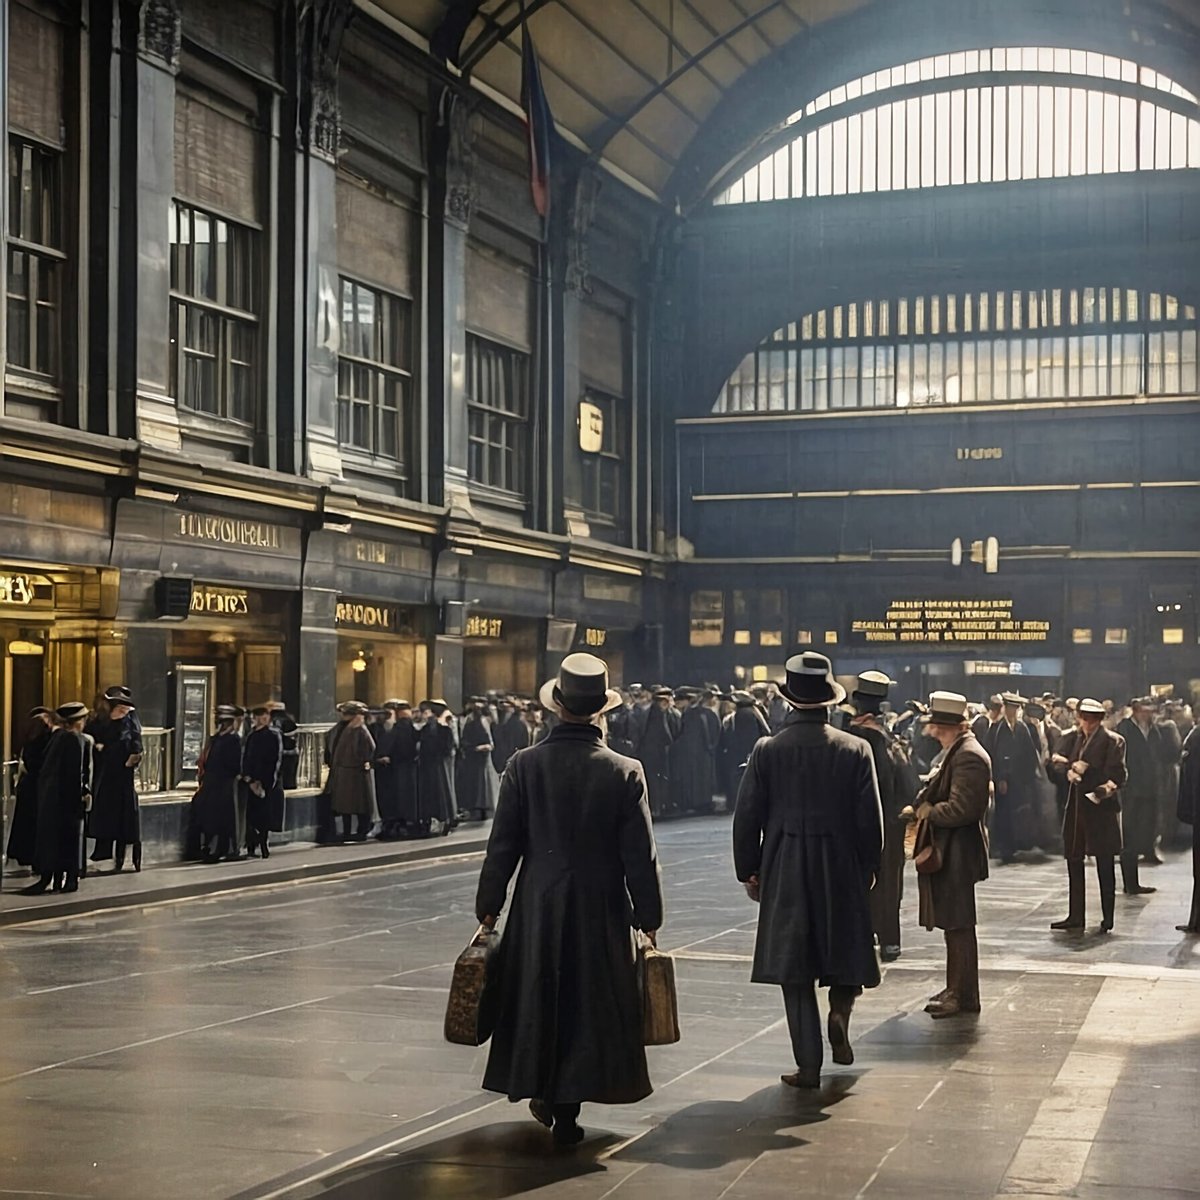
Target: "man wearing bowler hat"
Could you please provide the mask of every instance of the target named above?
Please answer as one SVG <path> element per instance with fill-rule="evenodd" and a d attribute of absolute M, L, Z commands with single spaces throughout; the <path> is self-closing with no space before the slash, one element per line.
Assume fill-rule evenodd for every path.
<path fill-rule="evenodd" d="M 849 731 L 865 740 L 871 748 L 883 811 L 884 839 L 879 877 L 871 893 L 872 923 L 883 962 L 895 961 L 901 954 L 900 911 L 903 885 L 905 820 L 899 816 L 901 810 L 911 803 L 912 796 L 906 793 L 905 761 L 899 745 L 883 725 L 881 707 L 893 682 L 885 673 L 873 670 L 858 675 L 851 697 L 854 713 L 850 720 Z"/>
<path fill-rule="evenodd" d="M 916 819 L 926 826 L 918 835 L 919 920 L 926 929 L 942 928 L 947 950 L 947 987 L 930 1000 L 926 1009 L 935 1019 L 980 1012 L 975 896 L 975 885 L 988 877 L 988 846 L 986 826 L 991 780 L 991 759 L 967 726 L 967 698 L 954 692 L 932 692 L 924 728 L 943 748 L 934 761 L 935 774 L 917 796 Z M 932 870 L 922 873 L 920 859 L 923 840 L 931 851 Z"/>
<path fill-rule="evenodd" d="M 606 663 L 592 655 L 578 652 L 564 658 L 558 675 L 541 688 L 540 701 L 559 718 L 543 743 L 517 751 L 506 767 L 476 897 L 476 915 L 484 926 L 493 926 L 505 903 L 511 878 L 520 869 L 499 951 L 496 1020 L 483 1086 L 515 1100 L 529 1099 L 532 1116 L 552 1129 L 556 1143 L 572 1146 L 584 1137 L 578 1121 L 581 1103 L 628 1104 L 651 1094 L 643 1037 L 643 1017 L 631 933 L 639 929 L 653 941 L 663 916 L 661 882 L 642 766 L 605 746 L 602 715 L 622 704 L 619 694 L 609 688 Z"/>
<path fill-rule="evenodd" d="M 778 734 L 758 742 L 751 753 L 739 790 L 733 824 L 735 870 L 751 899 L 761 903 L 751 980 L 781 985 L 797 1070 L 780 1077 L 787 1086 L 818 1088 L 823 1052 L 816 986 L 830 987 L 827 1031 L 836 1064 L 851 1064 L 854 1059 L 847 1032 L 855 997 L 881 981 L 874 949 L 869 892 L 879 868 L 883 842 L 881 805 L 871 749 L 865 741 L 829 725 L 830 708 L 845 699 L 845 690 L 833 679 L 830 661 L 820 653 L 804 652 L 789 657 L 779 691 L 792 711 Z"/>

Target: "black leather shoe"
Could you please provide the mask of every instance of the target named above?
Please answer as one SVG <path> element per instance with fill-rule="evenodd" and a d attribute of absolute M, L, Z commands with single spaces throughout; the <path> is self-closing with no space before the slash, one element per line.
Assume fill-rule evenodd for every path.
<path fill-rule="evenodd" d="M 19 894 L 26 895 L 38 895 L 43 894 L 50 889 L 50 879 L 40 879 L 34 883 L 19 889 Z"/>
<path fill-rule="evenodd" d="M 1112 930 L 1113 926 L 1111 922 L 1102 921 L 1096 930 L 1096 934 L 1104 936 L 1109 934 Z"/>
<path fill-rule="evenodd" d="M 533 1099 L 529 1103 L 529 1110 L 534 1119 L 547 1128 L 553 1128 L 554 1122 L 552 1107 L 543 1100 Z"/>
<path fill-rule="evenodd" d="M 1083 930 L 1085 921 L 1068 918 L 1050 924 L 1049 929 L 1057 931 L 1066 931 Z"/>
<path fill-rule="evenodd" d="M 816 1069 L 799 1069 L 793 1073 L 780 1075 L 781 1082 L 787 1086 L 798 1089 L 818 1089 L 820 1085 L 820 1072 Z"/>
<path fill-rule="evenodd" d="M 896 961 L 901 955 L 901 947 L 898 945 L 884 945 L 880 951 L 880 958 L 882 962 L 887 963 Z"/>
<path fill-rule="evenodd" d="M 854 1056 L 848 1035 L 848 1014 L 830 1011 L 827 1022 L 827 1034 L 832 1050 L 832 1055 L 834 1062 L 840 1065 L 852 1065 L 854 1061 Z"/>
<path fill-rule="evenodd" d="M 952 994 L 948 987 L 943 989 L 938 993 L 930 997 L 927 1005 L 925 1011 L 930 1011 L 931 1007 L 939 1005 L 945 1001 Z"/>
<path fill-rule="evenodd" d="M 1157 888 L 1141 885 L 1133 887 L 1128 887 L 1123 890 L 1126 895 L 1144 895 L 1156 893 Z"/>
<path fill-rule="evenodd" d="M 927 1006 L 926 1010 L 934 1020 L 964 1015 L 980 1013 L 979 1003 L 972 1005 L 961 1003 L 957 997 L 952 994 L 938 1006 Z"/>
<path fill-rule="evenodd" d="M 552 1134 L 555 1144 L 559 1146 L 576 1146 L 583 1140 L 585 1133 L 582 1127 L 575 1121 L 565 1122 L 559 1120 L 554 1122 Z"/>

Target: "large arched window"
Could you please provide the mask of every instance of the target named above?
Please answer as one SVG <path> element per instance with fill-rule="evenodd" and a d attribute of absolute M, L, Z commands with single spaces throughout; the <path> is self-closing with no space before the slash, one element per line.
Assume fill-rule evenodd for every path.
<path fill-rule="evenodd" d="M 765 153 L 748 170 L 740 168 L 713 199 L 716 205 L 1005 181 L 1200 167 L 1200 105 L 1192 93 L 1160 73 L 1115 56 L 1042 47 L 1016 47 L 944 54 L 874 73 L 827 92 L 793 114 L 766 144 Z"/>
<path fill-rule="evenodd" d="M 1198 328 L 1196 307 L 1169 295 L 1101 286 L 1067 289 L 941 295 L 857 302 L 811 313 L 776 331 L 740 363 L 711 409 L 714 414 L 829 411 L 1084 398 L 1178 395 L 1198 392 Z"/>

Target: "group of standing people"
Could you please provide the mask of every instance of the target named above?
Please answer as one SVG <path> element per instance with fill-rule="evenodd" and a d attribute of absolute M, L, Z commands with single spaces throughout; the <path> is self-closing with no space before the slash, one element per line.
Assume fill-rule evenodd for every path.
<path fill-rule="evenodd" d="M 83 702 L 71 701 L 52 710 L 40 705 L 30 711 L 20 755 L 13 819 L 6 851 L 8 862 L 31 868 L 37 879 L 21 891 L 27 894 L 76 891 L 87 872 L 86 839 L 95 839 L 91 862 L 114 861 L 113 872 L 123 870 L 127 852 L 131 851 L 134 870 L 141 870 L 141 825 L 135 777 L 142 753 L 141 727 L 130 690 L 119 685 L 107 689 L 93 713 Z"/>

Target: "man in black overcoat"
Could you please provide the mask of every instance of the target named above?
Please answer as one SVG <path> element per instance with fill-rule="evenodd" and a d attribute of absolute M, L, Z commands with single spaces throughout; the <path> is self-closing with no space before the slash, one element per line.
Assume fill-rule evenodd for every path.
<path fill-rule="evenodd" d="M 380 823 L 379 840 L 389 840 L 404 836 L 410 832 L 407 823 L 416 806 L 418 744 L 419 733 L 414 723 L 411 704 L 405 699 L 391 699 L 384 702 L 385 720 L 376 725 L 373 731 L 376 743 L 374 766 Z"/>
<path fill-rule="evenodd" d="M 420 708 L 423 721 L 418 733 L 418 760 L 417 787 L 410 804 L 402 808 L 403 820 L 410 836 L 425 836 L 430 834 L 433 820 L 438 821 L 444 836 L 459 823 L 456 789 L 455 766 L 458 753 L 458 737 L 453 715 L 444 699 L 438 698 L 421 702 Z"/>
<path fill-rule="evenodd" d="M 900 815 L 901 810 L 913 800 L 905 791 L 898 749 L 882 723 L 881 708 L 893 683 L 884 672 L 868 671 L 858 675 L 851 697 L 855 712 L 848 731 L 867 741 L 873 756 L 883 815 L 884 841 L 879 876 L 870 896 L 872 923 L 882 962 L 895 961 L 901 954 L 900 909 L 903 894 L 904 842 L 907 823 Z"/>
<path fill-rule="evenodd" d="M 1138 859 L 1143 856 L 1149 861 L 1157 861 L 1156 846 L 1158 832 L 1159 732 L 1154 722 L 1155 704 L 1153 698 L 1143 697 L 1131 701 L 1132 713 L 1118 723 L 1116 730 L 1125 740 L 1128 781 L 1122 795 L 1123 848 L 1120 859 L 1125 894 L 1151 894 L 1157 889 L 1140 884 Z"/>
<path fill-rule="evenodd" d="M 609 688 L 606 664 L 588 653 L 566 656 L 557 677 L 542 688 L 542 704 L 554 708 L 560 719 L 544 742 L 518 752 L 507 766 L 477 892 L 476 915 L 484 925 L 493 926 L 504 905 L 510 879 L 520 869 L 498 955 L 499 999 L 483 1087 L 515 1099 L 530 1099 L 533 1116 L 553 1128 L 556 1141 L 572 1145 L 584 1136 L 577 1122 L 581 1103 L 628 1104 L 651 1094 L 643 1038 L 643 1013 L 636 972 L 632 930 L 641 930 L 653 941 L 664 915 L 660 875 L 641 765 L 606 747 L 599 717 L 621 701 Z"/>
<path fill-rule="evenodd" d="M 719 725 L 714 729 L 707 713 L 700 705 L 700 692 L 690 687 L 675 692 L 680 715 L 680 733 L 670 749 L 670 775 L 675 807 L 681 812 L 711 812 L 713 805 L 713 758 L 719 733 Z"/>
<path fill-rule="evenodd" d="M 258 850 L 264 859 L 269 857 L 269 832 L 282 832 L 285 796 L 281 781 L 282 763 L 282 736 L 272 719 L 272 710 L 267 704 L 251 709 L 252 727 L 244 742 L 242 752 L 241 779 L 246 816 L 245 842 L 248 856 L 254 857 Z"/>
<path fill-rule="evenodd" d="M 761 904 L 751 980 L 781 985 L 797 1070 L 780 1078 L 791 1087 L 818 1088 L 822 1058 L 821 1026 L 815 987 L 830 987 L 828 1033 L 835 1063 L 853 1063 L 848 1031 L 852 1007 L 862 988 L 878 986 L 880 975 L 874 947 L 868 894 L 880 865 L 883 840 L 881 804 L 870 747 L 861 739 L 829 726 L 829 708 L 845 699 L 845 690 L 833 680 L 829 659 L 812 651 L 791 656 L 779 692 L 794 710 L 777 735 L 759 742 L 751 754 L 738 794 L 733 826 L 735 872 L 751 898 Z"/>
<path fill-rule="evenodd" d="M 203 861 L 213 863 L 221 860 L 236 861 L 240 858 L 239 803 L 238 790 L 241 771 L 242 744 L 238 729 L 245 711 L 237 705 L 219 705 L 216 712 L 217 728 L 204 748 L 198 770 L 199 787 L 195 799 L 198 811 L 203 851 Z"/>
<path fill-rule="evenodd" d="M 37 817 L 33 868 L 40 879 L 20 891 L 24 894 L 41 894 L 51 885 L 55 891 L 73 892 L 78 889 L 83 860 L 83 824 L 92 784 L 91 742 L 82 733 L 89 710 L 82 702 L 70 702 L 55 710 L 60 725 L 51 734 L 38 778 Z"/>
<path fill-rule="evenodd" d="M 673 693 L 668 687 L 654 689 L 652 700 L 637 747 L 637 756 L 645 769 L 650 809 L 653 817 L 657 818 L 670 810 L 672 802 L 671 787 L 671 747 L 680 734 L 680 715 L 673 705 Z"/>
<path fill-rule="evenodd" d="M 1181 822 L 1191 827 L 1193 887 L 1191 907 L 1187 923 L 1176 927 L 1180 931 L 1191 934 L 1200 934 L 1200 726 L 1195 726 L 1183 742 L 1177 815 Z"/>
<path fill-rule="evenodd" d="M 1095 857 L 1103 917 L 1099 932 L 1107 934 L 1113 929 L 1115 901 L 1115 857 L 1122 852 L 1121 806 L 1117 795 L 1127 779 L 1124 738 L 1103 727 L 1104 707 L 1095 699 L 1082 699 L 1077 706 L 1079 726 L 1061 739 L 1058 752 L 1052 758 L 1051 769 L 1066 781 L 1068 790 L 1063 823 L 1064 856 L 1068 863 L 1069 907 L 1068 917 L 1051 925 L 1053 930 L 1082 930 L 1085 924 L 1086 898 L 1084 875 L 1084 856 Z"/>
<path fill-rule="evenodd" d="M 498 775 L 502 774 L 513 754 L 518 750 L 530 744 L 530 733 L 513 698 L 508 696 L 502 696 L 498 702 L 498 719 L 493 737 L 492 763 Z"/>
<path fill-rule="evenodd" d="M 282 760 L 280 774 L 280 785 L 285 791 L 296 790 L 298 783 L 299 749 L 297 735 L 298 725 L 294 717 L 287 709 L 283 701 L 271 701 L 268 705 L 271 711 L 271 723 L 280 732 L 282 748 Z"/>
<path fill-rule="evenodd" d="M 769 725 L 750 692 L 737 690 L 731 694 L 735 710 L 725 718 L 720 745 L 720 752 L 725 780 L 726 810 L 730 812 L 734 809 L 742 777 L 751 752 L 760 739 L 771 735 Z"/>
<path fill-rule="evenodd" d="M 109 688 L 104 698 L 107 707 L 88 723 L 85 730 L 93 739 L 93 805 L 87 821 L 88 834 L 97 840 L 92 861 L 114 858 L 113 874 L 123 870 L 127 848 L 132 847 L 132 860 L 135 871 L 141 871 L 142 853 L 140 809 L 135 780 L 137 767 L 142 757 L 141 723 L 133 703 L 132 693 L 125 689 Z"/>

